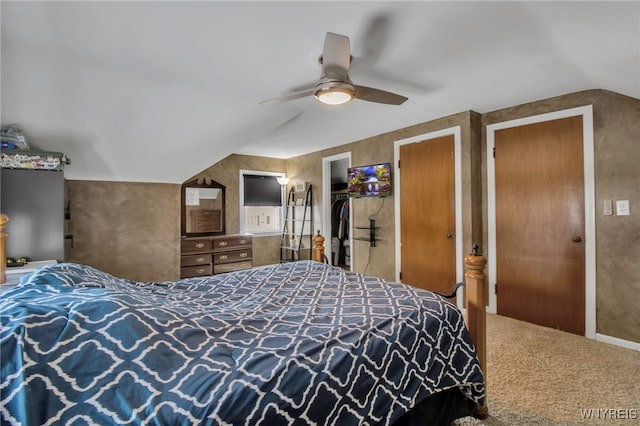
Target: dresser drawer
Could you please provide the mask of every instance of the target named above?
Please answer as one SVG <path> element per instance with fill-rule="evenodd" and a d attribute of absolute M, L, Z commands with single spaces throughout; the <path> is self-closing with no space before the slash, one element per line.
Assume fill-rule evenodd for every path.
<path fill-rule="evenodd" d="M 204 254 L 199 254 L 183 256 L 181 258 L 181 267 L 189 266 L 202 265 L 207 265 L 211 263 L 212 255 L 209 253 L 202 253 Z"/>
<path fill-rule="evenodd" d="M 181 240 L 181 253 L 184 254 L 196 253 L 205 252 L 211 252 L 211 239 L 187 239 L 185 240 Z"/>
<path fill-rule="evenodd" d="M 243 247 L 250 247 L 252 243 L 252 237 L 249 235 L 234 235 L 228 236 L 216 237 L 212 239 L 213 248 L 212 248 L 214 252 L 228 250 Z"/>
<path fill-rule="evenodd" d="M 203 236 L 183 238 L 180 241 L 180 277 L 185 278 L 211 275 L 251 268 L 252 264 L 252 234 L 226 234 L 222 235 Z"/>
<path fill-rule="evenodd" d="M 243 250 L 236 250 L 229 252 L 218 252 L 214 253 L 214 263 L 215 265 L 227 263 L 239 262 L 246 261 L 250 261 L 252 257 L 252 253 L 251 249 L 247 249 Z"/>
<path fill-rule="evenodd" d="M 231 263 L 221 264 L 214 264 L 214 274 L 217 274 L 229 272 L 241 270 L 248 269 L 252 267 L 252 263 L 249 259 L 248 261 Z"/>
<path fill-rule="evenodd" d="M 199 265 L 197 266 L 193 266 L 181 267 L 181 271 L 180 274 L 181 278 L 185 278 L 211 275 L 211 265 Z"/>

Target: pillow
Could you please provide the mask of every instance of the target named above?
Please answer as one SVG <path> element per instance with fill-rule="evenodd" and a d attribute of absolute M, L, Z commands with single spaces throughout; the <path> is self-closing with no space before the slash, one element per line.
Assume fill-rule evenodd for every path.
<path fill-rule="evenodd" d="M 48 265 L 22 277 L 20 281 L 22 284 L 59 285 L 64 285 L 88 287 L 106 287 L 110 283 L 120 283 L 125 280 L 120 279 L 98 269 L 85 265 L 70 263 L 60 263 L 52 265 Z"/>

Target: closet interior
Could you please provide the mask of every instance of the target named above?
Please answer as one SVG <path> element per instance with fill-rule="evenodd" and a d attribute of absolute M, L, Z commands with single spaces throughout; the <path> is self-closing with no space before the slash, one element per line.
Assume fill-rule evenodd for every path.
<path fill-rule="evenodd" d="M 331 256 L 330 260 L 331 264 L 349 270 L 351 266 L 350 249 L 350 201 L 347 192 L 347 169 L 349 165 L 348 157 L 331 162 L 331 237 L 330 241 L 331 247 Z"/>

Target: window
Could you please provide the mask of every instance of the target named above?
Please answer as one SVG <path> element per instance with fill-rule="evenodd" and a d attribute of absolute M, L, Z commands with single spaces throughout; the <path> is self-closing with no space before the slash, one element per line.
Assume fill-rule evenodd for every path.
<path fill-rule="evenodd" d="M 285 188 L 277 182 L 277 178 L 286 175 L 282 173 L 240 170 L 240 232 L 247 232 L 262 235 L 275 235 L 281 232 L 283 220 L 283 211 Z"/>

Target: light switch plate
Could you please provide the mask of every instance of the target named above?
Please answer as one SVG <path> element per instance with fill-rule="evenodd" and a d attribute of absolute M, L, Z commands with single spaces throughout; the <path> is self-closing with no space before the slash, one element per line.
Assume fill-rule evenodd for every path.
<path fill-rule="evenodd" d="M 611 215 L 613 214 L 612 209 L 613 211 L 613 205 L 612 200 L 605 200 L 604 203 L 604 209 L 603 211 L 604 215 Z"/>
<path fill-rule="evenodd" d="M 616 203 L 616 214 L 620 216 L 621 215 L 630 215 L 630 211 L 629 200 L 617 200 Z"/>

